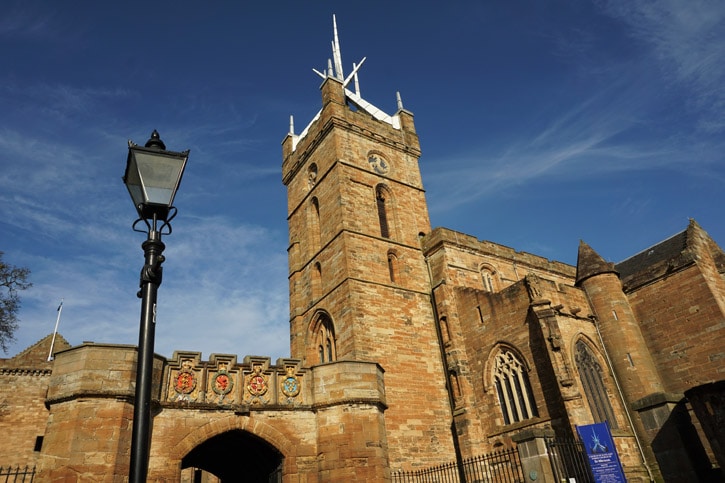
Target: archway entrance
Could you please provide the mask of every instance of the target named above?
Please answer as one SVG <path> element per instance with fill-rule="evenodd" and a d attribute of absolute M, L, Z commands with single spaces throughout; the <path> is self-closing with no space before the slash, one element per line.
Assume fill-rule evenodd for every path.
<path fill-rule="evenodd" d="M 275 483 L 281 480 L 281 468 L 283 456 L 277 449 L 264 440 L 248 432 L 240 430 L 232 430 L 213 437 L 199 445 L 187 454 L 182 460 L 182 470 L 188 468 L 194 468 L 201 471 L 194 471 L 193 482 L 216 481 L 227 483 L 243 481 L 251 483 Z M 205 473 L 217 476 L 210 479 Z"/>

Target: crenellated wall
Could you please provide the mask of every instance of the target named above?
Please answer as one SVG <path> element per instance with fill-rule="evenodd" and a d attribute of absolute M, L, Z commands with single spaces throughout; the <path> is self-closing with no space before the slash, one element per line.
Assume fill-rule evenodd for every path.
<path fill-rule="evenodd" d="M 269 453 L 278 454 L 286 481 L 388 481 L 389 475 L 384 413 L 386 405 L 383 369 L 375 363 L 343 361 L 306 368 L 293 359 L 280 359 L 273 365 L 269 358 L 249 356 L 238 362 L 236 355 L 214 354 L 204 361 L 199 352 L 176 352 L 170 360 L 155 356 L 151 453 L 148 482 L 180 481 L 182 468 L 195 463 L 194 452 L 216 438 L 239 442 L 239 448 L 244 448 L 250 438 L 269 448 Z M 135 378 L 135 346 L 85 343 L 57 354 L 46 402 L 49 408 L 47 435 L 40 462 L 39 481 L 125 481 L 128 475 Z M 227 451 L 217 443 L 216 451 Z"/>

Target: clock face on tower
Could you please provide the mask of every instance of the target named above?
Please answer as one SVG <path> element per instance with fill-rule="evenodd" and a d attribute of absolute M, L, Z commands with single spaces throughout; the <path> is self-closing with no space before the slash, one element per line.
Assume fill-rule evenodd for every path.
<path fill-rule="evenodd" d="M 381 156 L 372 152 L 368 157 L 368 160 L 372 169 L 379 174 L 384 174 L 388 173 L 390 167 L 388 162 Z"/>

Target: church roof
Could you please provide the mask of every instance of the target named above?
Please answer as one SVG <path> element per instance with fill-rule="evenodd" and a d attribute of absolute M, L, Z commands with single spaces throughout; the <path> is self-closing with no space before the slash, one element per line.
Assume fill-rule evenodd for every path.
<path fill-rule="evenodd" d="M 690 220 L 687 229 L 668 238 L 650 247 L 619 263 L 615 266 L 620 275 L 625 291 L 634 289 L 666 274 L 674 272 L 694 263 L 698 256 L 698 250 L 703 249 L 709 251 L 715 263 L 718 270 L 722 271 L 725 267 L 725 255 L 709 236 L 694 220 Z"/>
<path fill-rule="evenodd" d="M 688 247 L 687 229 L 672 236 L 661 242 L 640 252 L 616 265 L 621 274 L 622 278 L 626 278 L 651 267 L 657 265 L 676 259 L 682 256 Z"/>

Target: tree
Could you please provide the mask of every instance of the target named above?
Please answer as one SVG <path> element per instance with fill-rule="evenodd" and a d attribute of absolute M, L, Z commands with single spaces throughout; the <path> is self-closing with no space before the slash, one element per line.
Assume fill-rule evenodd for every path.
<path fill-rule="evenodd" d="M 18 326 L 17 317 L 17 313 L 21 305 L 18 291 L 27 289 L 33 285 L 27 281 L 30 272 L 29 268 L 22 267 L 17 267 L 6 263 L 2 260 L 4 253 L 0 250 L 0 348 L 7 353 L 8 343 L 14 340 L 14 333 Z"/>

